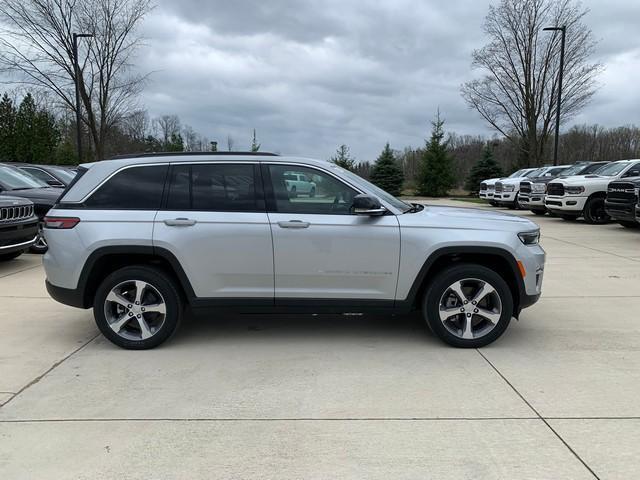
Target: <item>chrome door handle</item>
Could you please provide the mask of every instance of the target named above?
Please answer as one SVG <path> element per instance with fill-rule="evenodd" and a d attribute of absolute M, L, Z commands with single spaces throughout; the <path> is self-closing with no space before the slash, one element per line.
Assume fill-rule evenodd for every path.
<path fill-rule="evenodd" d="M 299 220 L 291 220 L 289 221 L 282 221 L 278 222 L 278 224 L 281 228 L 285 228 L 302 229 L 310 227 L 310 223 Z"/>
<path fill-rule="evenodd" d="M 196 224 L 197 222 L 196 220 L 185 218 L 177 218 L 173 219 L 168 219 L 164 220 L 164 223 L 168 226 L 192 226 Z"/>

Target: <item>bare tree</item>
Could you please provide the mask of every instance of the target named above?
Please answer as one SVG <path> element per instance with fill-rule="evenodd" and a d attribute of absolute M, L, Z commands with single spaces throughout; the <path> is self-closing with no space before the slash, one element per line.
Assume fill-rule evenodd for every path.
<path fill-rule="evenodd" d="M 588 61 L 595 48 L 592 32 L 583 22 L 587 11 L 573 0 L 502 0 L 498 6 L 490 6 L 484 25 L 484 31 L 489 37 L 489 43 L 473 53 L 473 66 L 486 72 L 483 78 L 471 81 L 463 85 L 462 94 L 469 105 L 480 113 L 490 125 L 520 147 L 522 157 L 531 165 L 541 164 L 553 124 L 557 97 L 560 45 L 560 35 L 553 35 L 542 30 L 548 26 L 567 26 L 567 35 L 561 119 L 565 121 L 574 115 L 588 103 L 595 91 L 595 80 L 603 66 Z"/>
<path fill-rule="evenodd" d="M 123 131 L 134 141 L 139 142 L 143 142 L 149 132 L 150 124 L 148 112 L 146 110 L 140 109 L 141 110 L 136 110 L 125 116 L 122 121 Z"/>
<path fill-rule="evenodd" d="M 165 145 L 169 143 L 172 137 L 179 134 L 181 130 L 181 125 L 179 117 L 174 114 L 172 115 L 162 115 L 154 119 L 154 127 L 159 131 L 159 135 L 161 140 Z"/>
<path fill-rule="evenodd" d="M 3 25 L 0 37 L 0 67 L 18 75 L 14 82 L 53 92 L 63 107 L 75 111 L 74 85 L 76 78 L 73 38 L 74 33 L 92 33 L 93 38 L 83 39 L 79 56 L 80 74 L 77 78 L 83 110 L 82 121 L 88 128 L 96 159 L 104 158 L 106 139 L 111 129 L 135 107 L 135 98 L 144 82 L 146 76 L 129 74 L 129 68 L 141 40 L 135 31 L 151 7 L 151 0 L 1 0 L 0 5 L 0 19 Z"/>
<path fill-rule="evenodd" d="M 233 137 L 229 134 L 227 136 L 227 143 L 228 151 L 232 151 L 235 144 L 235 141 Z"/>

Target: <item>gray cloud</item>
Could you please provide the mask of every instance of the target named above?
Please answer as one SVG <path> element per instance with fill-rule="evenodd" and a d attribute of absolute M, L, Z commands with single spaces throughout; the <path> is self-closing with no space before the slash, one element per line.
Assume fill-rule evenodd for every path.
<path fill-rule="evenodd" d="M 238 148 L 249 146 L 251 131 L 255 126 L 264 149 L 327 158 L 340 143 L 347 143 L 359 159 L 373 160 L 387 140 L 396 148 L 421 145 L 429 132 L 430 122 L 439 106 L 450 130 L 470 134 L 492 134 L 479 116 L 467 108 L 459 94 L 459 85 L 476 75 L 470 69 L 470 52 L 484 43 L 481 25 L 489 3 L 452 0 L 447 2 L 398 0 L 385 2 L 338 1 L 304 2 L 273 0 L 268 2 L 183 0 L 162 0 L 143 26 L 148 43 L 139 56 L 138 69 L 155 72 L 143 98 L 151 114 L 175 113 L 201 133 L 223 144 L 228 133 L 234 137 Z M 600 42 L 596 58 L 607 66 L 602 87 L 592 104 L 573 123 L 627 124 L 636 121 L 640 95 L 635 87 L 640 57 L 640 36 L 633 22 L 640 16 L 640 6 L 621 0 L 598 2 L 594 0 L 586 3 L 592 10 L 587 20 Z"/>

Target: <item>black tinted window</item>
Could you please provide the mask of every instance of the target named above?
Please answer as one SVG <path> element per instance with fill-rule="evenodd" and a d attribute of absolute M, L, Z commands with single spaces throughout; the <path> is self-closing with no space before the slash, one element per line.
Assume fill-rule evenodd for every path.
<path fill-rule="evenodd" d="M 225 211 L 259 211 L 254 168 L 253 164 L 196 164 L 189 166 L 174 166 L 167 205 L 170 210 Z"/>
<path fill-rule="evenodd" d="M 101 209 L 144 210 L 155 210 L 160 208 L 165 179 L 168 166 L 144 166 L 128 168 L 118 173 L 111 178 L 95 192 L 91 196 L 85 203 L 86 207 Z"/>

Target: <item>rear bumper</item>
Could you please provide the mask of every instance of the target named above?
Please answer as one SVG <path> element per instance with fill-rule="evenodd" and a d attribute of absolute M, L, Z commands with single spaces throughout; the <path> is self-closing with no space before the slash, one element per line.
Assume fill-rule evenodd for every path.
<path fill-rule="evenodd" d="M 83 292 L 79 289 L 69 289 L 56 286 L 52 284 L 46 279 L 45 283 L 47 291 L 52 298 L 58 302 L 73 307 L 85 309 L 90 307 L 84 306 L 84 297 Z"/>

